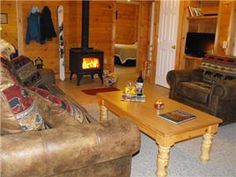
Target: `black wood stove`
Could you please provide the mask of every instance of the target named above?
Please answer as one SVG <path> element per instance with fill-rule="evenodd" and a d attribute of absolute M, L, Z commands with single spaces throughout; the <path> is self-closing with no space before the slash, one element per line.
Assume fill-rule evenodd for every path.
<path fill-rule="evenodd" d="M 98 74 L 99 78 L 100 78 L 102 83 L 103 83 L 103 76 L 102 78 L 103 72 L 103 67 L 104 61 L 103 63 L 104 56 L 104 52 L 102 51 L 91 48 L 88 47 L 89 35 L 89 1 L 87 0 L 83 0 L 82 3 L 82 31 L 81 48 L 71 48 L 70 51 L 70 57 L 69 61 L 70 71 L 70 81 L 72 78 L 73 74 L 77 74 L 77 85 L 80 85 L 80 81 L 84 74 L 85 75 L 91 75 L 92 80 L 94 78 L 94 74 Z"/>

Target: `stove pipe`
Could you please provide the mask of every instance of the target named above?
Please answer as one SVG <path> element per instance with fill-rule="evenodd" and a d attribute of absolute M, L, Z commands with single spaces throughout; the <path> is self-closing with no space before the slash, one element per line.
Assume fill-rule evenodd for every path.
<path fill-rule="evenodd" d="M 82 3 L 82 26 L 81 41 L 81 47 L 83 50 L 87 50 L 88 49 L 89 35 L 89 0 L 83 0 Z"/>

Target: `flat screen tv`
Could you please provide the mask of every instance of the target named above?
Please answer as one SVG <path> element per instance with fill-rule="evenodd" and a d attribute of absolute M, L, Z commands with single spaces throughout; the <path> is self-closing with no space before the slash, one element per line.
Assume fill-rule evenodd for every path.
<path fill-rule="evenodd" d="M 211 53 L 213 49 L 214 45 L 215 38 L 215 34 L 211 33 L 202 33 L 188 32 L 187 35 L 185 49 L 185 54 L 196 57 L 204 57 L 207 53 Z"/>

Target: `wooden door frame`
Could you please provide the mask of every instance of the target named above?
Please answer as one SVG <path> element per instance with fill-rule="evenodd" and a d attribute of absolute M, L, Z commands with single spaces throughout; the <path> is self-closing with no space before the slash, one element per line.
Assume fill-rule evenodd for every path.
<path fill-rule="evenodd" d="M 138 7 L 138 16 L 137 18 L 139 19 L 139 9 L 140 3 L 138 2 L 124 2 L 126 1 L 122 2 L 118 1 L 119 2 L 113 1 L 114 5 L 113 3 L 114 8 L 113 11 L 112 30 L 113 28 L 112 37 L 112 55 L 115 56 L 115 47 L 114 47 L 116 43 L 116 19 L 117 3 L 124 3 L 128 4 L 129 3 L 136 4 Z M 110 69 L 110 71 L 114 71 L 114 66 L 115 68 L 114 61 L 115 63 L 114 58 L 114 56 L 111 60 L 112 66 Z M 135 33 L 137 34 L 135 34 L 137 38 L 137 43 L 139 43 L 138 38 L 138 32 Z M 137 22 L 138 23 L 137 25 L 138 27 L 139 21 L 138 19 Z M 138 55 L 138 50 L 137 53 Z M 137 64 L 136 67 L 137 69 Z"/>
<path fill-rule="evenodd" d="M 144 64 L 147 59 L 147 55 L 146 57 L 142 57 L 146 54 L 148 54 L 148 50 L 144 51 L 139 48 L 144 48 L 149 45 L 148 41 L 149 41 L 149 35 L 147 40 L 143 40 L 147 38 L 143 37 L 148 35 L 143 31 L 149 31 L 150 26 L 144 25 L 146 18 L 147 18 L 143 12 L 144 9 L 146 4 L 144 3 L 150 3 L 153 1 L 139 1 L 138 4 L 138 22 L 137 27 L 138 25 L 137 38 L 137 44 L 138 42 L 137 50 L 136 69 L 137 72 L 141 70 L 144 70 Z M 115 17 L 116 9 L 116 3 L 114 0 L 114 12 L 112 28 L 113 28 L 112 45 L 112 51 L 114 57 L 115 33 L 116 31 Z M 110 71 L 114 71 L 114 65 L 113 66 Z M 114 64 L 114 59 L 113 57 L 113 59 L 112 58 Z"/>

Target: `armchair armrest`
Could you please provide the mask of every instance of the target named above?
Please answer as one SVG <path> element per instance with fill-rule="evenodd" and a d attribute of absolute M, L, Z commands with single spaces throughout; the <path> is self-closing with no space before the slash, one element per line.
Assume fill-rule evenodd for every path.
<path fill-rule="evenodd" d="M 202 71 L 199 69 L 196 69 L 192 70 L 172 70 L 168 72 L 167 77 L 167 81 L 170 86 L 171 87 L 175 87 L 178 82 L 196 81 L 198 81 L 202 80 Z"/>
<path fill-rule="evenodd" d="M 1 156 L 0 154 L 2 168 L 1 171 L 1 175 L 6 177 L 11 176 L 48 176 L 62 173 L 66 171 L 75 170 L 93 164 L 115 159 L 122 157 L 129 157 L 139 149 L 140 143 L 140 134 L 136 126 L 127 120 L 125 119 L 118 119 L 100 123 L 94 123 L 85 125 L 81 124 L 65 126 L 53 129 L 49 129 L 41 131 L 24 132 L 24 133 L 1 136 Z"/>
<path fill-rule="evenodd" d="M 213 84 L 212 90 L 212 94 L 213 96 L 217 96 L 223 99 L 234 99 L 232 98 L 236 99 L 236 80 L 223 80 L 219 82 L 214 85 Z"/>

